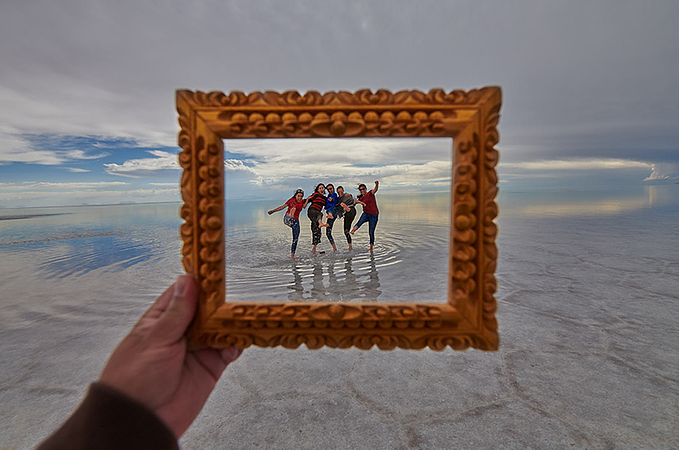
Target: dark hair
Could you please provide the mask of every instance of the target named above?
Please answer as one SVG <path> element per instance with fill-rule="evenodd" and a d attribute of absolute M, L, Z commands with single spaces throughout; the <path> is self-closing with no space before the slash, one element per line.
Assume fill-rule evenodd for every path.
<path fill-rule="evenodd" d="M 343 186 L 339 185 L 341 186 L 337 186 L 336 190 L 342 189 L 343 190 L 344 190 Z"/>
<path fill-rule="evenodd" d="M 298 193 L 301 193 L 303 197 L 304 195 L 304 191 L 301 189 L 297 189 L 293 195 L 294 198 Z"/>
<path fill-rule="evenodd" d="M 315 187 L 314 192 L 317 193 L 318 191 L 320 186 L 323 186 L 325 189 L 325 185 L 322 183 L 320 183 Z"/>
<path fill-rule="evenodd" d="M 361 188 L 365 188 L 367 191 L 367 186 L 364 184 L 359 184 L 358 189 L 360 190 Z"/>
<path fill-rule="evenodd" d="M 332 183 L 328 183 L 330 184 L 325 185 L 325 188 L 328 189 L 329 187 L 333 187 L 334 190 L 334 185 Z"/>

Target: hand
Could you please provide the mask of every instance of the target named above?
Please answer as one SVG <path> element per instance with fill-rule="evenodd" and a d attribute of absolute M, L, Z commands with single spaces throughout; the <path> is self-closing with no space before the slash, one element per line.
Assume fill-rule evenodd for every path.
<path fill-rule="evenodd" d="M 274 211 L 273 210 L 269 210 L 268 213 L 269 215 L 273 214 Z"/>
<path fill-rule="evenodd" d="M 191 277 L 183 275 L 160 296 L 112 353 L 100 377 L 100 382 L 116 389 L 149 408 L 169 427 L 178 439 L 196 418 L 227 365 L 236 360 L 243 350 L 228 348 L 220 350 L 210 349 L 187 352 L 187 343 L 184 334 L 195 313 L 197 302 L 196 287 Z"/>

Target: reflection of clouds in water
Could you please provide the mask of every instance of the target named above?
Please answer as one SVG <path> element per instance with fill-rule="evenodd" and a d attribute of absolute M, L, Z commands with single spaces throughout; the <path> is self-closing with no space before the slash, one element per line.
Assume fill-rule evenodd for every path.
<path fill-rule="evenodd" d="M 565 204 L 555 204 L 551 205 L 547 204 L 528 206 L 523 209 L 525 216 L 565 216 L 588 215 L 600 215 L 617 214 L 622 212 L 640 209 L 648 206 L 648 199 L 639 198 L 637 199 L 624 199 L 608 200 L 593 202 L 584 202 Z"/>
<path fill-rule="evenodd" d="M 5 254 L 33 252 L 37 255 L 35 269 L 37 274 L 50 278 L 64 278 L 83 275 L 95 270 L 121 271 L 141 263 L 148 263 L 164 258 L 168 251 L 178 251 L 181 245 L 176 231 L 180 221 L 177 215 L 178 204 L 146 204 L 142 205 L 121 205 L 30 210 L 32 217 L 21 220 L 3 221 L 3 231 L 0 237 L 0 250 Z M 23 210 L 7 210 L 12 215 Z"/>
<path fill-rule="evenodd" d="M 391 221 L 401 223 L 422 223 L 448 226 L 450 222 L 450 191 L 438 192 L 423 194 L 408 194 L 396 195 L 388 191 L 388 187 L 381 186 L 376 196 L 380 214 L 380 221 Z M 289 228 L 282 223 L 285 210 L 269 215 L 265 211 L 282 205 L 291 197 L 294 192 L 281 192 L 281 199 L 273 200 L 241 201 L 228 201 L 226 210 L 227 227 L 234 231 L 249 230 L 254 227 L 263 230 L 285 230 L 286 234 L 290 234 Z M 300 224 L 303 236 L 310 228 L 310 222 L 307 216 L 307 208 L 300 213 Z M 343 221 L 338 221 L 333 231 L 342 232 Z M 312 238 L 301 236 L 299 245 L 305 245 Z M 357 213 L 354 223 L 359 219 L 362 212 L 362 206 L 357 206 Z M 357 193 L 353 191 L 354 186 L 346 187 L 347 191 L 357 198 Z"/>
<path fill-rule="evenodd" d="M 96 269 L 105 267 L 109 270 L 122 270 L 135 264 L 146 261 L 157 256 L 160 247 L 152 245 L 152 243 L 134 242 L 114 236 L 108 237 L 98 237 L 75 239 L 62 242 L 63 247 L 56 256 L 49 257 L 40 263 L 39 268 L 46 276 L 62 278 L 73 275 L 81 275 Z"/>
<path fill-rule="evenodd" d="M 645 186 L 643 191 L 647 194 L 649 206 L 660 206 L 667 205 L 677 200 L 677 192 L 679 189 L 677 186 Z"/>
<path fill-rule="evenodd" d="M 636 211 L 669 204 L 674 200 L 673 186 L 645 186 L 643 192 L 636 191 L 624 196 L 618 194 L 614 196 L 593 198 L 578 198 L 576 193 L 570 198 L 562 198 L 556 193 L 554 198 L 547 198 L 541 197 L 525 200 L 527 204 L 516 210 L 525 216 L 571 216 L 612 215 Z"/>
<path fill-rule="evenodd" d="M 317 255 L 311 255 L 311 238 L 308 219 L 303 218 L 299 245 L 294 262 L 289 259 L 290 229 L 282 224 L 282 215 L 268 216 L 265 211 L 271 207 L 263 202 L 238 203 L 242 214 L 231 214 L 236 208 L 229 210 L 226 237 L 226 269 L 227 301 L 259 301 L 402 302 L 423 301 L 444 302 L 448 291 L 449 250 L 450 246 L 449 193 L 439 194 L 383 196 L 378 193 L 380 216 L 373 255 L 368 252 L 368 232 L 361 230 L 354 235 L 354 251 L 349 251 L 343 239 L 337 239 L 338 251 Z M 679 205 L 679 185 L 663 186 L 631 187 L 625 190 L 589 191 L 549 191 L 501 192 L 499 199 L 500 209 L 499 222 L 514 216 L 535 218 L 602 217 L 649 211 L 655 208 L 666 210 L 673 205 Z M 328 250 L 327 240 L 323 238 L 320 249 Z M 258 226 L 257 217 L 264 217 L 264 226 Z M 337 238 L 342 228 L 335 226 Z"/>
<path fill-rule="evenodd" d="M 380 221 L 392 221 L 400 223 L 424 223 L 434 225 L 450 225 L 450 191 L 445 192 L 413 195 L 380 195 L 382 188 L 381 186 L 377 194 L 378 204 L 380 211 Z"/>
<path fill-rule="evenodd" d="M 368 266 L 355 272 L 353 266 L 353 256 L 340 261 L 316 262 L 309 268 L 300 269 L 299 264 L 293 264 L 291 271 L 294 279 L 287 285 L 289 301 L 309 301 L 348 302 L 352 301 L 373 302 L 381 295 L 379 276 L 374 256 L 371 255 Z"/>

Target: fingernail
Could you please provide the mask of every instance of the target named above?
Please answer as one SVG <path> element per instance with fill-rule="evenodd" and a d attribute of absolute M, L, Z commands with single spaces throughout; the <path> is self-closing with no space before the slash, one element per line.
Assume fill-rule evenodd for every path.
<path fill-rule="evenodd" d="M 174 296 L 177 297 L 184 297 L 188 288 L 189 283 L 188 282 L 188 278 L 183 275 L 179 275 L 174 285 Z"/>

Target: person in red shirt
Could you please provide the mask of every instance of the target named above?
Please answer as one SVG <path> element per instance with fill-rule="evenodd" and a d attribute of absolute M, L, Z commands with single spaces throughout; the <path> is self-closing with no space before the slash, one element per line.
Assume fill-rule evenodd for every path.
<path fill-rule="evenodd" d="M 306 202 L 304 199 L 304 191 L 301 189 L 297 189 L 292 197 L 283 205 L 268 211 L 269 216 L 270 215 L 287 207 L 288 208 L 284 216 L 283 221 L 285 225 L 289 226 L 292 230 L 291 258 L 295 259 L 295 253 L 300 233 L 299 215 L 302 209 L 306 206 Z"/>
<path fill-rule="evenodd" d="M 369 224 L 370 248 L 370 252 L 373 252 L 373 248 L 375 239 L 375 230 L 378 220 L 379 211 L 377 205 L 375 195 L 379 187 L 379 181 L 375 181 L 375 187 L 368 192 L 365 184 L 360 184 L 358 188 L 359 190 L 359 195 L 357 198 L 356 203 L 363 205 L 363 213 L 358 221 L 349 234 L 353 235 L 357 229 L 361 227 L 363 223 L 368 222 Z"/>

